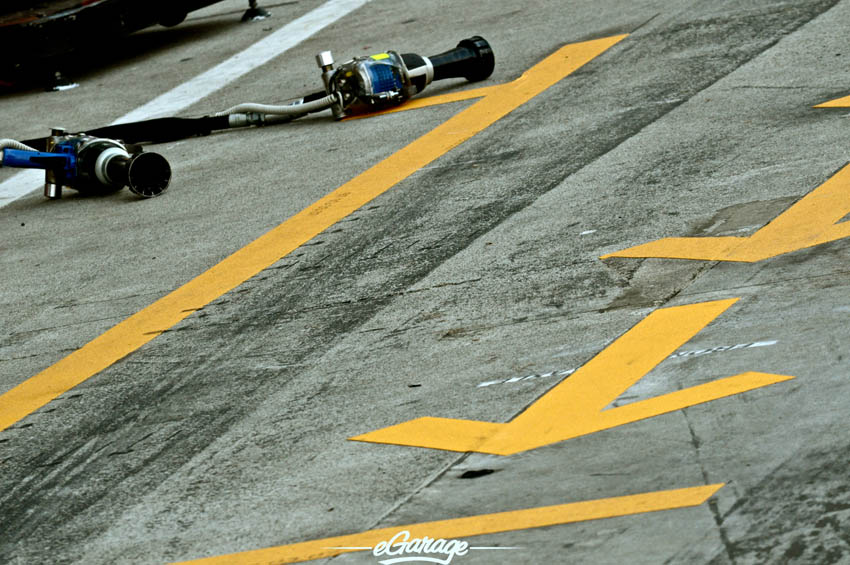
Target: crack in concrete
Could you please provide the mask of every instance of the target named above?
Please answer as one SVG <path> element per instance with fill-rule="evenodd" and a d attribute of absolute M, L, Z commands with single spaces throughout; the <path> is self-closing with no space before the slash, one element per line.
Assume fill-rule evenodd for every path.
<path fill-rule="evenodd" d="M 717 529 L 719 537 L 724 547 L 726 554 L 732 565 L 736 563 L 734 548 L 723 525 L 723 518 L 720 513 L 716 499 L 710 498 L 707 503 Z M 687 425 L 695 455 L 696 461 L 700 469 L 705 486 L 713 483 L 709 479 L 708 473 L 702 460 L 700 451 L 701 441 L 698 436 L 688 415 L 688 409 L 683 409 L 681 411 Z"/>

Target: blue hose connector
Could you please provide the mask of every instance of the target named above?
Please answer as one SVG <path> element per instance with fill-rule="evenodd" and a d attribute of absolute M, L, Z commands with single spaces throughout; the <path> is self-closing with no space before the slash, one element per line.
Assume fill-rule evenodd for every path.
<path fill-rule="evenodd" d="M 7 167 L 28 168 L 60 170 L 64 172 L 65 177 L 72 178 L 75 176 L 76 166 L 76 155 L 73 153 L 54 153 L 13 149 L 4 149 L 2 152 L 2 166 Z"/>

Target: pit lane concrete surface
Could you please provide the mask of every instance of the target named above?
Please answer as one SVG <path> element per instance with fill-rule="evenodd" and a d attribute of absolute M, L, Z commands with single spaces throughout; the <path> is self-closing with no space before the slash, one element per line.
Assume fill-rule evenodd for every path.
<path fill-rule="evenodd" d="M 318 0 L 268 4 L 272 19 L 240 24 L 243 1 L 228 0 L 192 14 L 181 26 L 135 33 L 77 73 L 78 88 L 57 93 L 20 88 L 0 95 L 0 137 L 33 138 L 58 125 L 80 130 L 110 123 L 229 61 L 246 61 L 241 73 L 226 64 L 213 91 L 184 96 L 176 115 L 201 116 L 245 101 L 276 103 L 322 88 L 314 54 L 330 48 L 338 61 L 386 50 L 436 54 L 477 33 L 491 42 L 497 63 L 492 77 L 474 85 L 460 79 L 434 83 L 403 111 L 340 122 L 323 113 L 280 126 L 237 130 L 147 147 L 172 163 L 173 183 L 162 197 L 140 201 L 126 190 L 104 197 L 43 198 L 37 187 L 0 207 L 0 561 L 6 563 L 372 563 L 427 557 L 453 563 L 850 563 L 848 324 L 850 176 L 846 108 L 814 106 L 850 95 L 846 37 L 850 1 L 588 2 L 336 2 L 336 16 L 318 26 L 310 17 L 329 6 Z M 283 29 L 292 42 L 267 60 L 250 62 L 253 46 Z M 14 170 L 1 169 L 0 182 L 13 183 Z M 448 96 L 485 87 L 455 102 Z"/>

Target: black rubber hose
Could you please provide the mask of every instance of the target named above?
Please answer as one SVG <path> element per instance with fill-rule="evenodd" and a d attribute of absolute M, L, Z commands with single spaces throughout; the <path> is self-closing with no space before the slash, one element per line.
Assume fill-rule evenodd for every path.
<path fill-rule="evenodd" d="M 199 118 L 159 118 L 96 128 L 79 132 L 96 137 L 120 140 L 125 143 L 155 143 L 172 141 L 191 137 L 207 135 L 214 131 L 228 128 L 228 116 L 212 117 L 208 116 Z M 45 151 L 47 138 L 28 139 L 25 143 L 40 151 Z"/>
<path fill-rule="evenodd" d="M 85 131 L 86 134 L 93 136 L 120 140 L 127 143 L 162 142 L 173 141 L 190 137 L 208 135 L 214 130 L 228 129 L 228 120 L 227 116 L 212 117 L 212 116 L 197 118 L 160 118 L 123 124 L 112 125 Z"/>

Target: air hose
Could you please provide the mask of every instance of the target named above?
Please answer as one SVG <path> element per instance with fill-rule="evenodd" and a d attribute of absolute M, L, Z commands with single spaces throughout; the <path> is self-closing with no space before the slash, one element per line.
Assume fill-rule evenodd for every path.
<path fill-rule="evenodd" d="M 211 115 L 195 118 L 166 117 L 108 126 L 85 130 L 90 135 L 121 140 L 126 143 L 159 143 L 209 134 L 215 131 L 247 126 L 286 122 L 330 108 L 336 119 L 359 113 L 372 111 L 401 103 L 424 90 L 432 81 L 454 78 L 464 78 L 470 81 L 484 80 L 492 74 L 495 62 L 493 52 L 488 42 L 478 35 L 463 40 L 454 48 L 439 54 L 427 57 L 411 53 L 401 54 L 391 51 L 353 59 L 335 67 L 330 51 L 321 52 L 315 59 L 321 69 L 325 90 L 312 93 L 290 104 L 276 105 L 245 103 Z M 43 149 L 46 138 L 23 141 L 33 147 Z"/>
<path fill-rule="evenodd" d="M 293 116 L 306 114 L 327 109 L 339 100 L 337 95 L 329 95 L 322 98 L 308 102 L 298 102 L 286 105 L 272 105 L 253 103 L 243 103 L 232 107 L 226 110 L 214 114 L 216 117 L 225 115 L 229 115 L 239 113 L 256 113 Z"/>
<path fill-rule="evenodd" d="M 495 62 L 493 52 L 488 42 L 479 35 L 462 40 L 455 48 L 430 57 L 410 53 L 402 54 L 392 51 L 351 59 L 335 68 L 331 51 L 318 53 L 316 60 L 322 72 L 324 90 L 312 93 L 289 104 L 277 105 L 242 103 L 212 115 L 195 118 L 166 117 L 89 129 L 85 133 L 67 134 L 62 130 L 55 130 L 51 136 L 19 142 L 11 139 L 0 139 L 0 166 L 46 169 L 45 196 L 59 198 L 63 186 L 91 194 L 115 191 L 126 185 L 132 192 L 145 197 L 160 195 L 170 183 L 171 169 L 166 159 L 155 153 L 143 153 L 127 144 L 167 142 L 211 133 L 217 130 L 285 122 L 313 113 L 330 109 L 335 120 L 400 104 L 422 91 L 433 81 L 454 78 L 476 81 L 484 80 L 492 74 Z"/>
<path fill-rule="evenodd" d="M 6 149 L 11 149 L 23 151 L 35 151 L 37 150 L 25 144 L 20 142 L 13 139 L 4 138 L 0 138 L 0 152 Z M 2 165 L 2 155 L 0 155 L 0 165 Z"/>

